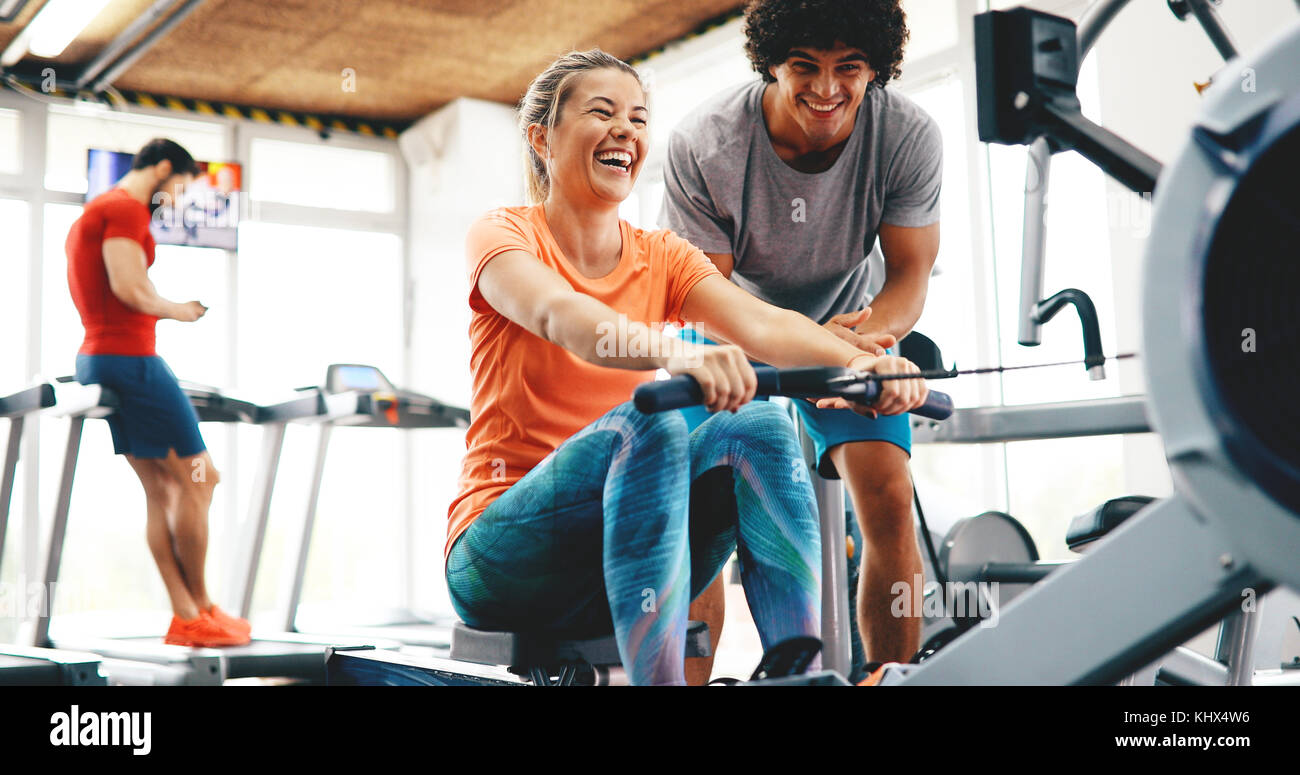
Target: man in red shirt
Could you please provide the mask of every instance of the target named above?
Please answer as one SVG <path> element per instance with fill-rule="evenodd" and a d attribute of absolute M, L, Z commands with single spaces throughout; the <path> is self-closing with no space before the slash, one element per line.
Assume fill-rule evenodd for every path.
<path fill-rule="evenodd" d="M 248 622 L 225 615 L 209 598 L 204 581 L 208 510 L 219 476 L 199 432 L 197 415 L 168 366 L 155 352 L 155 323 L 162 318 L 194 323 L 207 311 L 199 301 L 176 303 L 159 296 L 146 273 L 154 261 L 155 242 L 150 233 L 151 214 L 163 205 L 178 202 L 184 188 L 200 170 L 191 155 L 173 140 L 153 139 L 134 156 L 132 168 L 112 189 L 89 202 L 69 233 L 66 243 L 69 288 L 86 332 L 77 357 L 76 379 L 83 384 L 102 384 L 118 395 L 121 407 L 108 418 L 116 453 L 124 455 L 144 486 L 147 503 L 147 540 L 168 592 L 174 615 L 165 641 L 174 645 L 205 646 L 237 645 L 248 642 Z"/>

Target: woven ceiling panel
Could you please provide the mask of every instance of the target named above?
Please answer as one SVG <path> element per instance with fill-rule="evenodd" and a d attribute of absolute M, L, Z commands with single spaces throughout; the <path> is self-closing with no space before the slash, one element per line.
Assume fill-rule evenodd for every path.
<path fill-rule="evenodd" d="M 704 22 L 739 7 L 741 0 L 273 0 L 208 0 L 118 79 L 116 87 L 144 92 L 297 111 L 395 121 L 416 119 L 462 95 L 509 103 L 516 101 L 532 78 L 558 54 L 574 48 L 599 47 L 628 59 L 688 34 Z M 54 64 L 75 71 L 153 1 L 115 0 Z M 26 18 L 0 27 L 0 46 L 12 37 Z M 355 91 L 345 91 L 345 67 L 355 72 Z M 23 16 L 30 17 L 40 3 L 33 3 Z"/>

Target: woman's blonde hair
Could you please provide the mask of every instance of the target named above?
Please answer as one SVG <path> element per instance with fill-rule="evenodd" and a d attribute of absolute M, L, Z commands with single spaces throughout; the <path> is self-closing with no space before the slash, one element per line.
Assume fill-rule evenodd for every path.
<path fill-rule="evenodd" d="M 538 124 L 547 128 L 548 136 L 557 124 L 560 111 L 577 76 L 599 69 L 613 69 L 631 74 L 645 92 L 645 86 L 635 68 L 598 48 L 585 51 L 573 51 L 560 57 L 533 80 L 518 107 L 519 127 L 524 136 L 526 159 L 526 185 L 529 203 L 538 204 L 544 202 L 549 194 L 551 182 L 545 160 L 532 147 L 528 140 L 528 126 Z"/>

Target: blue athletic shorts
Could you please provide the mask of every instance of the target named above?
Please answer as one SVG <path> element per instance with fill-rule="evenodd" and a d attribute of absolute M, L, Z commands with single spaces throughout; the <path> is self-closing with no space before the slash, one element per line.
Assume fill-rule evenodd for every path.
<path fill-rule="evenodd" d="M 119 408 L 106 418 L 111 431 L 115 454 L 126 454 L 141 458 L 165 458 L 173 448 L 178 457 L 190 457 L 206 450 L 198 425 L 198 417 L 192 405 L 181 389 L 175 375 L 159 356 L 77 355 L 76 359 L 76 380 L 83 384 L 100 384 L 114 391 L 119 400 Z"/>
<path fill-rule="evenodd" d="M 799 414 L 803 426 L 814 443 L 819 475 L 829 479 L 838 479 L 839 475 L 827 453 L 831 448 L 845 443 L 863 441 L 885 441 L 897 446 L 910 456 L 911 448 L 910 420 L 907 414 L 869 418 L 847 409 L 819 409 L 803 399 L 793 399 L 792 402 Z M 682 411 L 692 431 L 708 418 L 709 412 L 703 407 L 691 407 Z M 707 344 L 717 344 L 691 329 L 687 329 L 683 333 L 684 340 Z"/>

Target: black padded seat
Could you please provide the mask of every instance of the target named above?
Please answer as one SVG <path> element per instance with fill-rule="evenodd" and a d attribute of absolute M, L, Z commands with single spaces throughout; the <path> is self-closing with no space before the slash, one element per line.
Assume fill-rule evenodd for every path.
<path fill-rule="evenodd" d="M 912 331 L 900 341 L 896 350 L 899 356 L 911 361 L 922 370 L 939 370 L 945 368 L 940 349 L 934 341 L 920 332 Z"/>
<path fill-rule="evenodd" d="M 462 622 L 456 622 L 453 629 L 450 655 L 454 659 L 480 664 L 503 666 L 515 673 L 526 673 L 534 667 L 554 667 L 568 663 L 584 663 L 593 667 L 619 666 L 621 662 L 614 635 L 584 640 L 562 640 L 546 634 L 483 630 L 471 627 Z M 705 622 L 691 621 L 687 625 L 686 642 L 686 657 L 702 657 L 712 655 L 708 626 Z"/>
<path fill-rule="evenodd" d="M 1066 544 L 1073 551 L 1080 551 L 1088 545 L 1106 535 L 1156 499 L 1148 496 L 1126 496 L 1109 500 L 1097 508 L 1078 516 L 1071 520 L 1067 531 Z"/>

